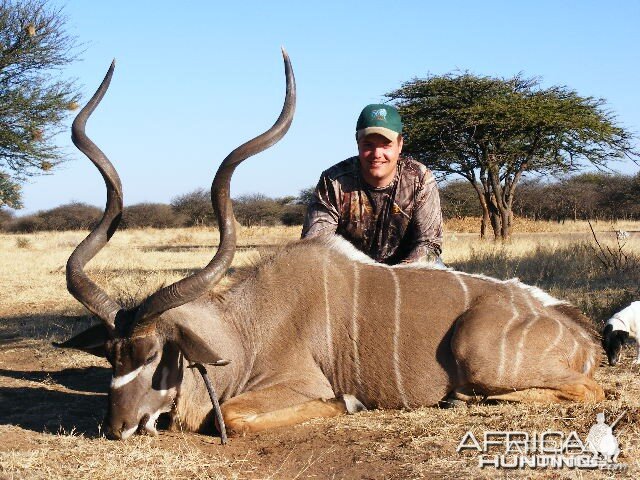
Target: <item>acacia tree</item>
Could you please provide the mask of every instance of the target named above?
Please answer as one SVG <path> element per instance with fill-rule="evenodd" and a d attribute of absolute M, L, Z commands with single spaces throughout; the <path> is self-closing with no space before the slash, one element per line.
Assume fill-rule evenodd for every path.
<path fill-rule="evenodd" d="M 15 209 L 18 209 L 22 207 L 20 191 L 20 185 L 10 179 L 9 176 L 0 171 L 0 209 L 4 206 Z"/>
<path fill-rule="evenodd" d="M 0 177 L 5 184 L 0 190 L 0 205 L 18 206 L 16 184 L 28 176 L 49 171 L 63 160 L 62 151 L 53 143 L 53 136 L 60 131 L 64 119 L 70 110 L 77 108 L 78 94 L 73 82 L 59 79 L 60 69 L 75 60 L 77 47 L 75 39 L 65 33 L 66 19 L 60 10 L 50 8 L 45 0 L 0 0 Z M 13 190 L 7 187 L 13 185 Z"/>
<path fill-rule="evenodd" d="M 411 80 L 385 96 L 396 104 L 402 114 L 406 137 L 404 152 L 443 175 L 458 174 L 473 184 L 482 208 L 481 236 L 485 237 L 486 224 L 491 223 L 495 238 L 508 239 L 511 231 L 513 201 L 518 183 L 525 172 L 552 173 L 576 171 L 588 163 L 603 167 L 610 159 L 624 157 L 635 158 L 637 154 L 632 145 L 633 135 L 617 124 L 614 115 L 606 109 L 604 100 L 591 97 L 582 97 L 568 87 L 558 86 L 542 89 L 538 78 L 524 78 L 519 75 L 509 79 L 477 76 L 469 73 L 457 73 Z"/>

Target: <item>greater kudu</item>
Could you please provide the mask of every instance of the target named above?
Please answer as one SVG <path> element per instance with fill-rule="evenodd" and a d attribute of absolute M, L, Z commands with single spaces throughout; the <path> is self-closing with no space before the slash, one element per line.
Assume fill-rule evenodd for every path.
<path fill-rule="evenodd" d="M 226 272 L 234 256 L 236 233 L 229 191 L 231 173 L 241 161 L 271 146 L 284 136 L 294 116 L 295 84 L 290 62 L 284 53 L 287 93 L 281 116 L 270 130 L 233 151 L 219 167 L 212 185 L 212 200 L 220 228 L 220 246 L 212 261 L 200 271 L 149 296 L 140 306 L 126 311 L 89 279 L 82 268 L 104 246 L 117 227 L 122 209 L 122 193 L 118 175 L 103 153 L 84 135 L 85 122 L 106 92 L 114 66 L 73 125 L 73 141 L 99 168 L 107 185 L 108 199 L 104 218 L 69 258 L 67 272 L 68 290 L 102 322 L 62 344 L 108 357 L 113 369 L 106 429 L 114 438 L 126 438 L 138 430 L 155 433 L 155 423 L 160 413 L 168 411 L 188 429 L 197 431 L 212 425 L 212 409 L 207 392 L 187 362 L 230 365 L 215 369 L 214 383 L 220 397 L 224 419 L 232 432 L 241 433 L 297 423 L 315 417 L 329 417 L 365 408 L 405 408 L 436 404 L 447 398 L 529 401 L 596 401 L 603 398 L 603 390 L 591 378 L 596 365 L 596 347 L 580 314 L 573 307 L 517 280 L 506 281 L 419 265 L 389 267 L 374 262 L 338 237 L 298 241 L 258 265 L 249 277 L 221 298 L 206 294 Z"/>

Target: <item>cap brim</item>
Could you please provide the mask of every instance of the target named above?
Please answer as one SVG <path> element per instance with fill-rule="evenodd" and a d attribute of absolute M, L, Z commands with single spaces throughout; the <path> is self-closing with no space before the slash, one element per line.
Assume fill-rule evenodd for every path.
<path fill-rule="evenodd" d="M 356 135 L 358 141 L 368 135 L 373 134 L 378 134 L 383 136 L 389 140 L 393 141 L 397 140 L 398 136 L 400 133 L 387 128 L 381 127 L 368 127 L 357 131 L 357 137 Z"/>

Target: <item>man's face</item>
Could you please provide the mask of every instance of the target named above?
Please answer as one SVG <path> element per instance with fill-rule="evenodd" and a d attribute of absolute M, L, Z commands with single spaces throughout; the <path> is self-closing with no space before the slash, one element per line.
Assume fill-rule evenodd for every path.
<path fill-rule="evenodd" d="M 368 184 L 374 187 L 384 187 L 390 184 L 395 175 L 398 161 L 403 145 L 402 137 L 399 135 L 396 140 L 392 141 L 379 134 L 370 134 L 358 140 L 358 147 L 361 171 L 364 179 Z"/>

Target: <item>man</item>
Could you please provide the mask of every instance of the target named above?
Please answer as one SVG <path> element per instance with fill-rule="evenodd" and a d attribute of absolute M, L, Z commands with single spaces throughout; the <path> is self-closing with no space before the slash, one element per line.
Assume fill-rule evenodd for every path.
<path fill-rule="evenodd" d="M 389 264 L 424 262 L 444 266 L 440 260 L 442 241 L 442 218 L 438 191 L 434 176 L 425 166 L 413 160 L 399 157 L 403 146 L 401 117 L 393 105 L 373 104 L 364 108 L 357 121 L 356 134 L 359 155 L 345 160 L 323 172 L 308 208 L 302 233 L 303 239 L 336 233 L 347 239 L 357 248 L 378 262 Z"/>

